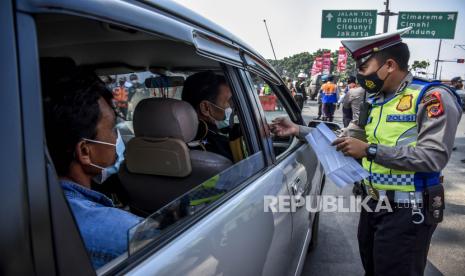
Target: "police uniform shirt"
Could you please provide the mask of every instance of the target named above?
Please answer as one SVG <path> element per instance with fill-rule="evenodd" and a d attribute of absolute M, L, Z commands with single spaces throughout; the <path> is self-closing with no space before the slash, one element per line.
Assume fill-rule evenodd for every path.
<path fill-rule="evenodd" d="M 342 102 L 343 108 L 350 109 L 352 112 L 352 120 L 351 122 L 355 123 L 359 122 L 358 121 L 360 110 L 360 106 L 363 100 L 364 94 L 364 89 L 361 87 L 357 87 L 349 89 Z"/>
<path fill-rule="evenodd" d="M 398 146 L 392 147 L 379 144 L 376 156 L 374 161 L 383 166 L 394 169 L 411 171 L 426 172 L 440 171 L 446 166 L 451 154 L 455 138 L 455 134 L 462 115 L 462 111 L 455 96 L 451 93 L 440 87 L 431 87 L 426 92 L 420 102 L 417 112 L 417 126 L 418 136 L 416 146 Z M 438 114 L 431 114 L 428 99 L 431 99 L 432 94 L 436 91 L 440 93 L 440 105 L 442 105 L 442 111 Z M 412 82 L 413 77 L 409 72 L 395 93 L 391 97 L 399 93 Z M 310 132 L 312 128 L 303 126 L 299 126 L 299 133 L 298 137 L 302 139 Z M 380 102 L 384 101 L 384 97 L 383 93 L 379 93 L 376 97 L 376 102 Z"/>

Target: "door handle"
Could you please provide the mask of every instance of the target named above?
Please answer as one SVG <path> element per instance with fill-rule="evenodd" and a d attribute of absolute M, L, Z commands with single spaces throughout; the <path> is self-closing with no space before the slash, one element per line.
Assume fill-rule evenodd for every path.
<path fill-rule="evenodd" d="M 296 208 L 300 208 L 304 206 L 305 204 L 305 202 L 303 196 L 304 191 L 303 190 L 300 184 L 301 184 L 301 180 L 300 177 L 297 177 L 293 182 L 291 186 L 292 192 L 294 196 L 294 200 Z"/>
<path fill-rule="evenodd" d="M 296 197 L 300 197 L 302 196 L 304 191 L 303 190 L 300 184 L 301 184 L 301 180 L 300 177 L 296 177 L 293 182 L 291 186 L 292 188 L 293 195 Z"/>

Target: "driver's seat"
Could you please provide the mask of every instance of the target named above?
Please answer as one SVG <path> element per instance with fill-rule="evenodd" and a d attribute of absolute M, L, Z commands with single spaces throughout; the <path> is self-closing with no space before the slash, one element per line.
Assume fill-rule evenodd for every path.
<path fill-rule="evenodd" d="M 150 98 L 140 101 L 134 112 L 133 124 L 135 137 L 126 144 L 126 158 L 119 171 L 119 177 L 123 186 L 128 193 L 129 203 L 132 212 L 142 216 L 146 216 L 159 209 L 186 192 L 231 166 L 232 162 L 228 159 L 220 155 L 206 151 L 190 150 L 185 144 L 192 141 L 196 135 L 198 124 L 197 114 L 189 103 L 179 100 L 164 98 Z"/>

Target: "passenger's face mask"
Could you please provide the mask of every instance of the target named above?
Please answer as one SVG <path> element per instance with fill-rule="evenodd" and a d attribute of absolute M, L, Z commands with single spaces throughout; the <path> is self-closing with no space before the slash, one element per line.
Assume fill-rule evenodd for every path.
<path fill-rule="evenodd" d="M 232 114 L 233 111 L 231 107 L 225 108 L 219 107 L 219 106 L 215 104 L 210 102 L 210 104 L 214 105 L 215 107 L 224 111 L 225 116 L 223 120 L 219 121 L 212 117 L 213 118 L 218 129 L 222 129 L 230 126 L 230 118 Z"/>
<path fill-rule="evenodd" d="M 374 94 L 379 92 L 383 86 L 388 77 L 389 77 L 390 73 L 388 73 L 388 74 L 384 80 L 380 79 L 378 76 L 378 72 L 385 64 L 385 63 L 382 65 L 374 72 L 365 76 L 358 73 L 356 77 L 360 86 L 364 88 L 367 92 L 367 93 Z"/>
<path fill-rule="evenodd" d="M 103 183 L 109 177 L 114 174 L 118 172 L 121 164 L 124 160 L 124 156 L 125 146 L 119 131 L 118 129 L 117 133 L 117 137 L 116 144 L 109 143 L 85 138 L 83 140 L 104 145 L 110 146 L 114 146 L 116 149 L 116 158 L 115 163 L 105 168 L 95 164 L 90 163 L 90 165 L 97 168 L 101 170 L 101 173 L 93 178 L 94 181 L 99 184 Z"/>

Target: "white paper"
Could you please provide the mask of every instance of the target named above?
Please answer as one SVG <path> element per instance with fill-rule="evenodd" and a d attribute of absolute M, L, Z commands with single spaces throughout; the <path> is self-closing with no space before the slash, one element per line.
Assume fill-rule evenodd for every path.
<path fill-rule="evenodd" d="M 326 176 L 330 178 L 337 186 L 342 187 L 362 180 L 369 176 L 368 172 L 352 157 L 344 156 L 341 152 L 336 151 L 336 147 L 330 144 L 337 138 L 333 131 L 332 131 L 323 123 L 321 123 L 305 137 L 315 152 L 324 169 Z"/>

